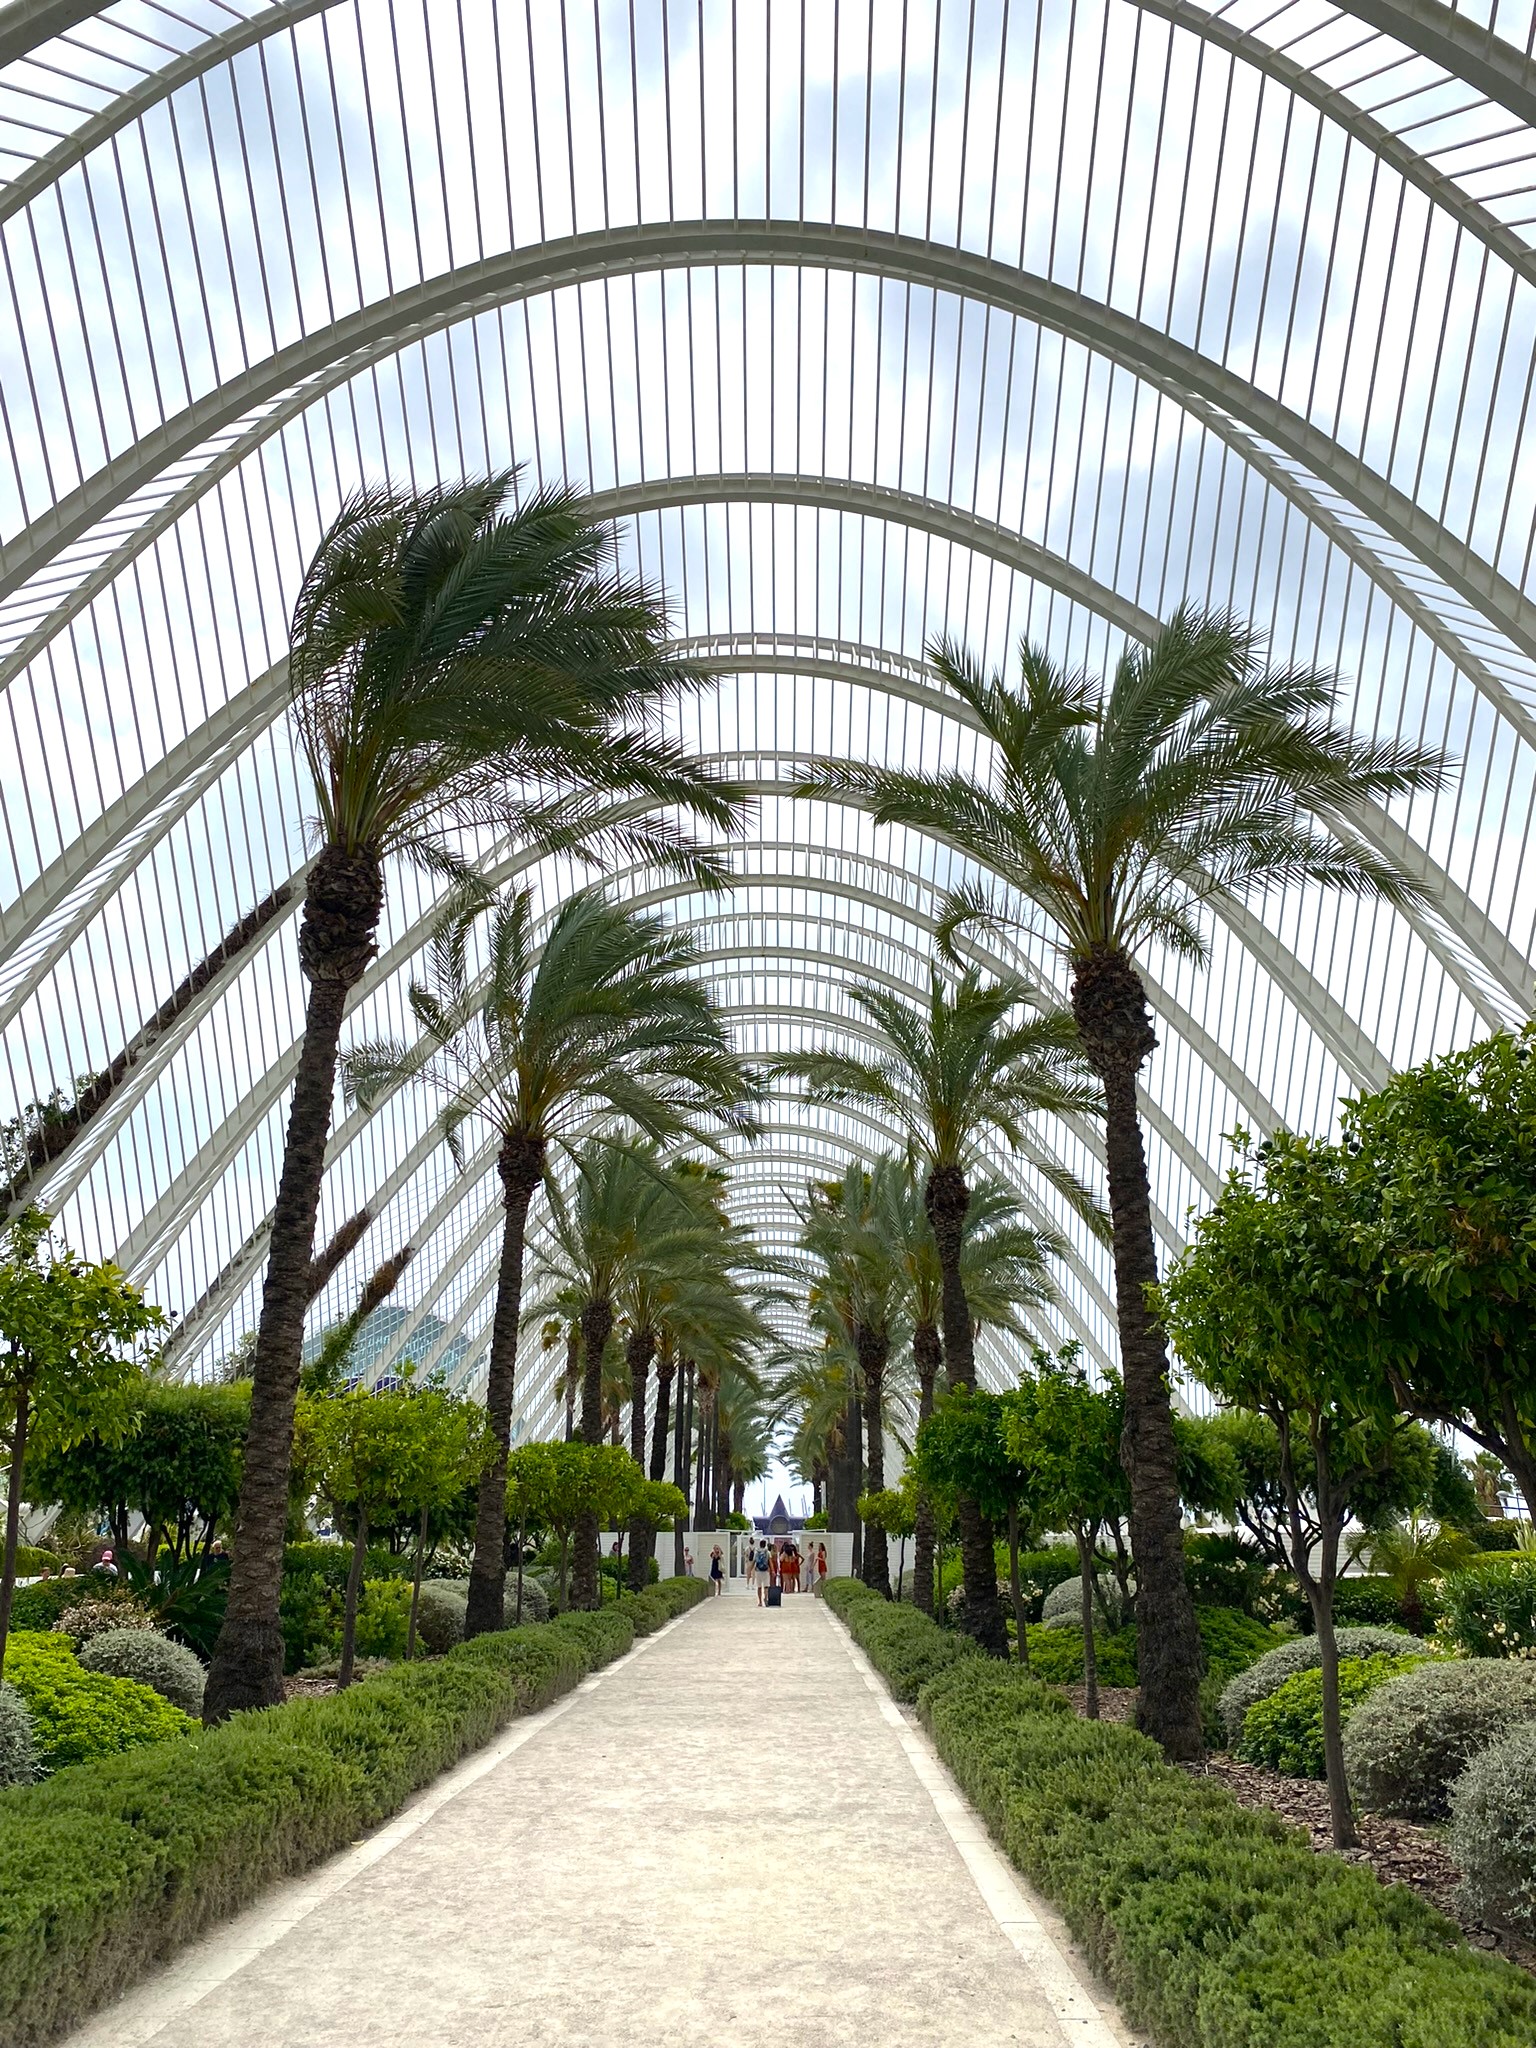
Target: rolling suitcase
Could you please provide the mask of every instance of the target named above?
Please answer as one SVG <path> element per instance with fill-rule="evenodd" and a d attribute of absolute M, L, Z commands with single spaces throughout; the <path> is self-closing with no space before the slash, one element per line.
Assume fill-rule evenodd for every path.
<path fill-rule="evenodd" d="M 777 1585 L 771 1585 L 766 1592 L 765 1605 L 772 1608 L 780 1607 L 782 1603 L 782 1588 Z"/>

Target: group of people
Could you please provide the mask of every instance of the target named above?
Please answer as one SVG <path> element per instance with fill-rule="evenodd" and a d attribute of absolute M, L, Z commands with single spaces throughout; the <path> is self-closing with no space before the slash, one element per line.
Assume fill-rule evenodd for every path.
<path fill-rule="evenodd" d="M 825 1544 L 819 1542 L 813 1555 L 808 1544 L 804 1555 L 794 1540 L 760 1538 L 747 1552 L 744 1575 L 747 1590 L 755 1590 L 759 1606 L 764 1604 L 766 1593 L 776 1585 L 784 1595 L 804 1590 L 817 1594 L 823 1591 L 828 1568 Z"/>

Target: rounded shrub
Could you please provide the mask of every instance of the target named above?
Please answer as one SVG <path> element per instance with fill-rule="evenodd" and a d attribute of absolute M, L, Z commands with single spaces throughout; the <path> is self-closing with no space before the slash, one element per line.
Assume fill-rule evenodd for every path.
<path fill-rule="evenodd" d="M 1288 1641 L 1259 1658 L 1229 1682 L 1221 1694 L 1220 1713 L 1229 1746 L 1235 1747 L 1242 1737 L 1247 1711 L 1295 1674 L 1320 1666 L 1321 1652 L 1315 1637 L 1299 1637 Z M 1336 1633 L 1340 1658 L 1364 1658 L 1379 1654 L 1428 1654 L 1428 1649 L 1401 1630 L 1373 1627 L 1340 1629 Z"/>
<path fill-rule="evenodd" d="M 1480 1559 L 1465 1569 L 1446 1576 L 1440 1590 L 1439 1633 L 1471 1658 L 1536 1658 L 1536 1558 L 1515 1553 Z"/>
<path fill-rule="evenodd" d="M 0 1684 L 0 1786 L 30 1784 L 38 1775 L 38 1755 L 32 1715 L 21 1693 L 11 1684 Z"/>
<path fill-rule="evenodd" d="M 18 1579 L 36 1578 L 46 1571 L 51 1573 L 61 1571 L 63 1564 L 63 1558 L 51 1550 L 41 1547 L 18 1544 L 15 1558 L 15 1571 Z"/>
<path fill-rule="evenodd" d="M 467 1598 L 458 1586 L 448 1581 L 424 1581 L 421 1588 L 417 1621 L 418 1648 L 429 1655 L 444 1655 L 463 1639 Z"/>
<path fill-rule="evenodd" d="M 1451 1788 L 1449 1849 L 1463 1875 L 1465 1897 L 1480 1916 L 1507 1924 L 1536 1938 L 1536 1721 L 1511 1729 L 1479 1753 Z"/>
<path fill-rule="evenodd" d="M 114 1594 L 108 1597 L 91 1597 L 83 1599 L 61 1612 L 53 1624 L 54 1631 L 68 1637 L 76 1650 L 98 1635 L 113 1631 L 144 1631 L 150 1628 L 150 1615 L 128 1596 Z"/>
<path fill-rule="evenodd" d="M 1298 1672 L 1247 1711 L 1237 1754 L 1245 1761 L 1295 1777 L 1324 1777 L 1325 1771 L 1322 1701 L 1322 1674 L 1320 1666 Z M 1339 1682 L 1340 1717 L 1346 1729 L 1356 1709 L 1377 1689 L 1418 1665 L 1418 1657 L 1378 1656 L 1340 1659 Z"/>
<path fill-rule="evenodd" d="M 1041 1609 L 1041 1623 L 1047 1627 L 1081 1627 L 1082 1579 L 1080 1574 L 1062 1581 L 1046 1594 Z M 1105 1612 L 1109 1615 L 1108 1627 L 1117 1629 L 1125 1625 L 1129 1617 L 1117 1581 L 1109 1573 L 1097 1576 L 1094 1605 L 1095 1629 L 1102 1630 L 1106 1627 Z"/>
<path fill-rule="evenodd" d="M 193 1652 L 150 1629 L 116 1629 L 93 1636 L 77 1653 L 81 1669 L 131 1680 L 147 1686 L 193 1719 L 201 1717 L 205 1677 L 203 1666 Z"/>
<path fill-rule="evenodd" d="M 1345 1758 L 1351 1785 L 1364 1807 L 1381 1812 L 1427 1818 L 1445 1814 L 1450 1788 L 1476 1756 L 1521 1723 L 1536 1721 L 1536 1664 L 1501 1660 L 1449 1660 L 1427 1664 L 1395 1681 L 1361 1706 L 1345 1734 Z"/>
<path fill-rule="evenodd" d="M 525 1571 L 523 1586 L 522 1624 L 541 1623 L 548 1620 L 550 1608 L 549 1596 L 540 1578 Z M 515 1571 L 508 1574 L 504 1593 L 503 1610 L 505 1626 L 517 1626 L 517 1584 Z M 470 1582 L 466 1579 L 433 1582 L 455 1596 L 462 1605 L 467 1602 Z"/>
<path fill-rule="evenodd" d="M 195 1723 L 146 1685 L 82 1669 L 65 1637 L 54 1634 L 26 1633 L 12 1637 L 7 1645 L 4 1676 L 21 1695 L 32 1716 L 40 1763 L 51 1770 L 192 1733 Z"/>

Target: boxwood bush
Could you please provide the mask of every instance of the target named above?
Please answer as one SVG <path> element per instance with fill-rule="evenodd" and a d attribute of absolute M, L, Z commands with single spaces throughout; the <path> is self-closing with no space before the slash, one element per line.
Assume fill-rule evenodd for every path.
<path fill-rule="evenodd" d="M 1244 1761 L 1296 1777 L 1322 1778 L 1326 1772 L 1322 1711 L 1322 1673 L 1319 1665 L 1295 1674 L 1247 1711 L 1237 1752 Z M 1338 1677 L 1341 1722 L 1346 1726 L 1359 1705 L 1374 1691 L 1419 1664 L 1418 1657 L 1378 1655 L 1366 1658 L 1341 1658 Z"/>
<path fill-rule="evenodd" d="M 1426 1665 L 1394 1681 L 1361 1706 L 1345 1733 L 1345 1761 L 1351 1784 L 1362 1804 L 1373 1810 L 1428 1819 L 1445 1814 L 1450 1788 L 1479 1752 L 1522 1723 L 1536 1721 L 1536 1663 L 1499 1660 L 1448 1660 Z"/>
<path fill-rule="evenodd" d="M 1082 1627 L 1055 1623 L 1035 1625 L 1027 1630 L 1030 1671 L 1045 1684 L 1076 1685 L 1084 1680 L 1084 1647 Z M 1137 1683 L 1135 1627 L 1125 1627 L 1108 1633 L 1095 1629 L 1097 1683 L 1111 1688 L 1130 1688 Z"/>
<path fill-rule="evenodd" d="M 201 1717 L 204 1688 L 204 1668 L 194 1653 L 151 1629 L 113 1630 L 91 1638 L 77 1654 L 82 1669 L 133 1680 L 150 1688 L 190 1717 Z"/>
<path fill-rule="evenodd" d="M 1015 1864 L 1054 1902 L 1118 1997 L 1132 2026 L 1146 2029 L 1159 2048 L 1526 2048 L 1536 2035 L 1536 1986 L 1522 1971 L 1467 1946 L 1455 1928 L 1404 1887 L 1383 1888 L 1368 1871 L 1311 1850 L 1305 1836 L 1269 1815 L 1243 1810 L 1222 1787 L 1163 1763 L 1155 1746 L 1127 1727 L 1079 1720 L 1014 1668 L 972 1659 L 937 1675 L 920 1695 L 919 1710 L 944 1760 Z"/>
<path fill-rule="evenodd" d="M 1451 1789 L 1449 1850 L 1462 1872 L 1467 1900 L 1482 1917 L 1506 1923 L 1529 1937 L 1536 1937 L 1536 1721 L 1512 1729 L 1478 1754 Z"/>
<path fill-rule="evenodd" d="M 11 1631 L 50 1631 L 61 1614 L 88 1598 L 101 1597 L 110 1590 L 113 1582 L 96 1574 L 82 1574 L 66 1579 L 52 1579 L 16 1589 L 13 1597 Z"/>
<path fill-rule="evenodd" d="M 214 1922 L 236 1910 L 272 1880 L 299 1872 L 387 1817 L 412 1793 L 488 1738 L 512 1716 L 545 1704 L 633 1642 L 631 1622 L 611 1610 L 475 1639 L 438 1661 L 402 1665 L 342 1694 L 240 1715 L 219 1727 L 0 1792 L 0 2038 L 8 2048 L 40 2048 Z M 704 1584 L 681 1579 L 655 1589 L 671 1615 L 704 1598 Z"/>
<path fill-rule="evenodd" d="M 9 1639 L 4 1666 L 5 1680 L 19 1692 L 32 1717 L 39 1763 L 45 1770 L 55 1770 L 191 1733 L 193 1722 L 147 1685 L 82 1669 L 66 1637 L 50 1633 L 25 1633 Z"/>
<path fill-rule="evenodd" d="M 1260 1657 L 1229 1682 L 1220 1696 L 1220 1712 L 1229 1744 L 1234 1748 L 1241 1739 L 1247 1710 L 1296 1673 L 1320 1666 L 1320 1650 L 1315 1636 L 1289 1639 Z M 1428 1654 L 1427 1647 L 1401 1630 L 1370 1627 L 1336 1631 L 1340 1657 L 1361 1658 L 1376 1655 Z"/>

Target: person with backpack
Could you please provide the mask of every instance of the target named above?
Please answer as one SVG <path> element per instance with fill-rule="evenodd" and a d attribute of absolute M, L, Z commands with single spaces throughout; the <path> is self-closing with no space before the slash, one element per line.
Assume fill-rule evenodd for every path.
<path fill-rule="evenodd" d="M 755 1549 L 751 1552 L 749 1568 L 751 1581 L 756 1586 L 758 1606 L 763 1606 L 765 1589 L 769 1581 L 770 1565 L 770 1552 L 765 1540 L 759 1537 Z"/>

